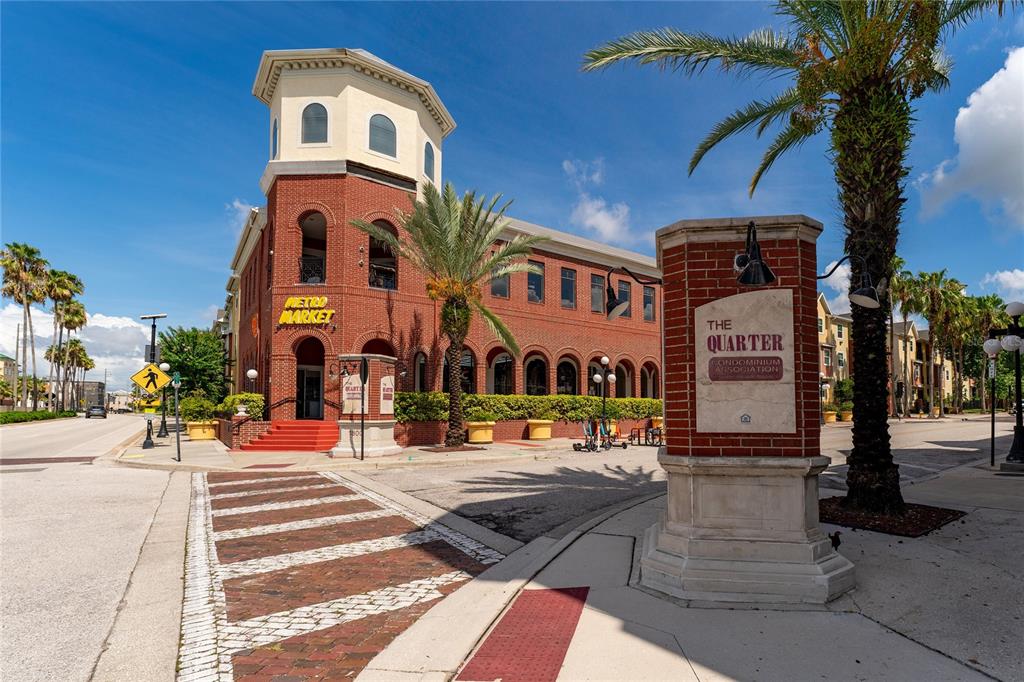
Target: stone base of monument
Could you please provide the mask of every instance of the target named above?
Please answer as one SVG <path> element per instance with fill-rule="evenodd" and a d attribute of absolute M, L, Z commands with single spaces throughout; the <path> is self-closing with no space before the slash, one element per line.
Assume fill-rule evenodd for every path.
<path fill-rule="evenodd" d="M 363 450 L 364 457 L 378 457 L 397 454 L 401 453 L 401 448 L 396 442 L 394 437 L 395 419 L 380 419 L 374 420 L 366 419 L 365 424 L 365 446 Z M 339 427 L 339 442 L 329 453 L 331 457 L 358 458 L 360 454 L 360 435 L 361 431 L 359 421 L 338 421 Z"/>
<path fill-rule="evenodd" d="M 663 451 L 658 458 L 668 474 L 668 505 L 660 522 L 646 531 L 642 551 L 640 584 L 678 598 L 699 601 L 761 604 L 823 604 L 854 587 L 854 565 L 835 551 L 818 524 L 818 474 L 830 463 L 826 457 L 696 457 L 666 456 Z"/>

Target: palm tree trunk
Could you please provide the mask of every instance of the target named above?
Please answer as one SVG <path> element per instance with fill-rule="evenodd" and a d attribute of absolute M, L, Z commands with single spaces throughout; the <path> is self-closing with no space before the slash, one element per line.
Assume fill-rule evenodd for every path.
<path fill-rule="evenodd" d="M 30 307 L 28 310 L 28 320 L 30 337 L 30 343 L 32 358 L 32 376 L 33 412 L 38 408 L 38 392 L 36 384 L 37 376 L 36 351 L 34 333 L 34 326 L 32 320 Z"/>
<path fill-rule="evenodd" d="M 945 372 L 945 349 L 941 348 L 939 354 L 939 378 L 938 382 L 939 386 L 939 417 L 945 416 L 945 401 L 944 396 L 945 384 L 945 380 L 944 376 Z"/>
<path fill-rule="evenodd" d="M 55 382 L 57 389 L 57 397 L 56 401 L 58 409 L 63 409 L 63 397 L 61 393 L 62 384 L 61 383 L 61 375 L 63 363 L 63 350 L 62 352 L 64 327 L 62 321 L 59 326 L 57 336 L 56 365 Z"/>
<path fill-rule="evenodd" d="M 457 447 L 462 445 L 464 441 L 462 406 L 462 376 L 461 357 L 464 340 L 449 335 L 449 346 L 446 350 L 446 357 L 448 365 L 448 377 L 449 417 L 445 440 L 445 445 L 451 447 Z"/>
<path fill-rule="evenodd" d="M 23 409 L 26 409 L 28 405 L 28 384 L 24 379 L 27 375 L 27 370 L 28 318 L 28 307 L 27 294 L 23 294 L 23 312 L 22 335 L 22 351 L 21 360 L 22 364 L 21 373 L 22 378 L 21 385 L 22 398 L 21 403 Z"/>
<path fill-rule="evenodd" d="M 897 404 L 897 389 L 898 377 L 896 363 L 896 341 L 894 323 L 894 312 L 890 304 L 889 317 L 889 329 L 890 333 L 889 344 L 890 380 L 890 394 L 892 409 L 891 416 L 896 417 L 899 415 L 899 407 Z"/>
<path fill-rule="evenodd" d="M 873 281 L 891 280 L 903 203 L 903 180 L 906 174 L 905 155 L 910 136 L 910 109 L 902 96 L 882 78 L 870 74 L 851 82 L 862 83 L 855 90 L 842 93 L 843 105 L 836 114 L 832 131 L 832 143 L 840 203 L 843 208 L 847 253 L 859 258 L 852 259 L 851 289 L 859 282 L 866 265 Z M 848 457 L 847 494 L 843 504 L 847 507 L 873 513 L 902 513 L 905 507 L 900 488 L 898 466 L 893 462 L 888 425 L 888 372 L 886 357 L 886 323 L 892 298 L 885 296 L 879 309 L 872 309 L 856 305 L 852 306 L 854 366 L 858 369 L 854 388 L 854 424 L 852 432 L 853 447 Z"/>
<path fill-rule="evenodd" d="M 58 307 L 55 301 L 53 316 L 53 334 L 51 338 L 51 357 L 49 365 L 47 384 L 47 392 L 48 400 L 47 409 L 52 412 L 56 412 L 56 402 L 54 398 L 54 374 L 57 350 L 56 346 L 58 322 Z"/>

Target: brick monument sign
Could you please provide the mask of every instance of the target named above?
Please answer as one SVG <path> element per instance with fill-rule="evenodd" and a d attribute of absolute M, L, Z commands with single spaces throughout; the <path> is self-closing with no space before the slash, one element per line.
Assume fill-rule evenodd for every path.
<path fill-rule="evenodd" d="M 683 599 L 755 603 L 824 603 L 854 586 L 853 564 L 834 551 L 818 524 L 818 475 L 830 462 L 819 454 L 818 352 L 816 326 L 816 242 L 823 226 L 806 216 L 763 217 L 681 221 L 657 231 L 657 255 L 663 274 L 664 391 L 667 443 L 658 456 L 668 475 L 668 502 L 662 520 L 648 531 L 644 540 L 641 580 L 647 586 Z M 756 223 L 764 260 L 777 277 L 771 284 L 755 288 L 738 284 L 734 258 L 744 251 L 749 221 Z"/>

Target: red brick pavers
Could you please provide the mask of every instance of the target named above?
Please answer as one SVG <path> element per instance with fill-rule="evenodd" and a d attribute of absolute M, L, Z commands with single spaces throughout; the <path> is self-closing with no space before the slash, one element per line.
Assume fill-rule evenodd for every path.
<path fill-rule="evenodd" d="M 499 553 L 333 474 L 254 472 L 194 474 L 178 679 L 182 682 L 205 680 L 311 680 L 352 679 L 382 649 L 440 599 L 502 557 Z"/>

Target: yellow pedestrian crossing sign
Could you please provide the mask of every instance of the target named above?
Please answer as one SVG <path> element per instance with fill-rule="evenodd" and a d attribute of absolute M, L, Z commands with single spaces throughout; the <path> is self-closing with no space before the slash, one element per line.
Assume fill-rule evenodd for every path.
<path fill-rule="evenodd" d="M 143 390 L 151 394 L 155 394 L 171 381 L 171 377 L 154 364 L 150 363 L 131 377 L 131 380 Z"/>

